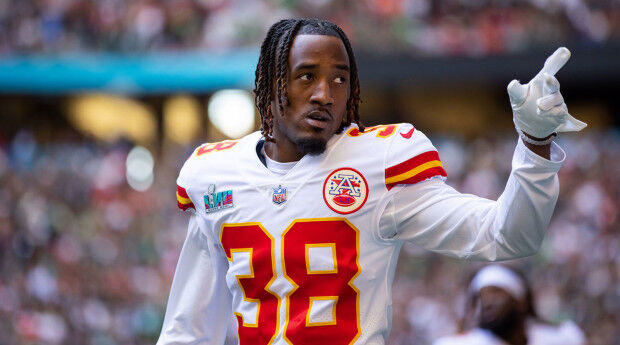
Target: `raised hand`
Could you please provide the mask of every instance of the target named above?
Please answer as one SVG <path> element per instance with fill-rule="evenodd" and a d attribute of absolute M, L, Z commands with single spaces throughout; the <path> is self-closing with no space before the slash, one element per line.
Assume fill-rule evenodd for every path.
<path fill-rule="evenodd" d="M 561 47 L 556 50 L 546 61 L 541 71 L 531 80 L 526 84 L 521 84 L 516 80 L 512 80 L 507 87 L 513 113 L 513 120 L 518 130 L 538 139 L 546 138 L 556 132 L 580 131 L 588 125 L 578 120 L 569 114 L 567 107 L 559 90 L 559 82 L 554 76 L 566 63 L 569 59 L 571 54 L 567 48 Z"/>

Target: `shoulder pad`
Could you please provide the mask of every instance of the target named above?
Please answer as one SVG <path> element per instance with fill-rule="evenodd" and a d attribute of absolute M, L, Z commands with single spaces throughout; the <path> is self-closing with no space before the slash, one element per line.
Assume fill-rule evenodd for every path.
<path fill-rule="evenodd" d="M 185 162 L 179 174 L 177 181 L 177 206 L 184 211 L 195 211 L 195 206 L 191 198 L 191 191 L 199 176 L 204 173 L 204 168 L 205 164 L 213 164 L 208 160 L 212 160 L 221 154 L 220 152 L 226 152 L 236 146 L 239 140 L 226 140 L 220 142 L 203 144 L 196 148 L 190 156 Z"/>
<path fill-rule="evenodd" d="M 349 137 L 359 137 L 363 135 L 369 138 L 373 137 L 380 138 L 387 138 L 395 134 L 399 124 L 389 124 L 387 125 L 378 125 L 365 128 L 363 132 L 360 131 L 358 127 L 354 126 L 350 127 L 345 131 L 345 135 Z"/>
<path fill-rule="evenodd" d="M 199 157 L 205 155 L 228 150 L 234 147 L 240 140 L 226 140 L 214 143 L 206 143 L 201 145 L 193 152 L 192 156 Z"/>
<path fill-rule="evenodd" d="M 401 124 L 397 130 L 398 134 L 393 136 L 386 156 L 385 169 L 385 185 L 389 189 L 398 184 L 414 184 L 436 176 L 446 177 L 447 175 L 439 158 L 438 152 L 429 139 L 420 131 L 410 124 Z"/>

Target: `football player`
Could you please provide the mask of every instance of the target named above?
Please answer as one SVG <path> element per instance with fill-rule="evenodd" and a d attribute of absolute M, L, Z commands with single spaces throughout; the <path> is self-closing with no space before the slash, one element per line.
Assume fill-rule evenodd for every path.
<path fill-rule="evenodd" d="M 568 49 L 561 48 L 549 58 L 541 72 L 525 86 L 514 80 L 508 88 L 519 137 L 512 162 L 513 167 L 503 194 L 495 201 L 459 193 L 444 182 L 446 174 L 435 148 L 423 132 L 406 123 L 364 128 L 359 119 L 358 108 L 360 92 L 356 61 L 348 39 L 338 25 L 316 19 L 287 19 L 273 24 L 262 44 L 255 79 L 255 99 L 262 121 L 261 131 L 236 140 L 205 144 L 197 148 L 181 169 L 177 182 L 178 207 L 191 212 L 187 237 L 181 251 L 158 344 L 223 344 L 229 319 L 235 316 L 239 344 L 383 344 L 389 333 L 391 321 L 391 286 L 400 247 L 408 240 L 430 250 L 454 257 L 501 260 L 532 255 L 539 248 L 558 196 L 557 172 L 564 159 L 564 151 L 552 142 L 557 131 L 577 130 L 586 125 L 568 115 L 554 73 L 569 59 Z"/>
<path fill-rule="evenodd" d="M 521 275 L 504 266 L 498 265 L 489 265 L 477 272 L 470 285 L 466 317 L 471 316 L 476 320 L 476 326 L 455 336 L 445 337 L 438 340 L 433 345 L 560 345 L 586 345 L 585 337 L 580 328 L 570 321 L 566 321 L 558 326 L 553 325 L 541 319 L 536 312 L 530 287 Z"/>

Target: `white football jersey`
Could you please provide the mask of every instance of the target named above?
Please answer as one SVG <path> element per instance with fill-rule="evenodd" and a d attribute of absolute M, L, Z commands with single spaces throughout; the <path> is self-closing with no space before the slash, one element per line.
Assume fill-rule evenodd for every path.
<path fill-rule="evenodd" d="M 412 241 L 428 249 L 453 256 L 495 260 L 530 255 L 537 250 L 553 210 L 558 193 L 557 174 L 562 158 L 554 163 L 536 155 L 519 142 L 513 160 L 513 170 L 505 192 L 498 202 L 459 193 L 444 183 L 445 173 L 437 152 L 426 136 L 409 124 L 373 126 L 362 133 L 353 125 L 331 138 L 323 155 L 305 155 L 286 175 L 275 174 L 266 168 L 259 155 L 261 135 L 257 132 L 240 139 L 201 145 L 184 164 L 177 181 L 177 201 L 180 209 L 192 211 L 188 235 L 182 250 L 171 291 L 159 344 L 223 344 L 231 312 L 236 318 L 239 344 L 384 344 L 389 332 L 391 320 L 391 287 L 399 250 L 404 240 Z M 554 146 L 554 156 L 562 156 L 562 150 Z"/>

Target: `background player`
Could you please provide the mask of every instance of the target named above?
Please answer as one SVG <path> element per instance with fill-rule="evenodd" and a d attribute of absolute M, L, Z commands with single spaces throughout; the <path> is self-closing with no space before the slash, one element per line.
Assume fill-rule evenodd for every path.
<path fill-rule="evenodd" d="M 531 289 L 529 285 L 522 275 L 505 266 L 497 265 L 490 265 L 479 270 L 473 278 L 469 287 L 466 311 L 463 317 L 463 323 L 474 321 L 472 329 L 467 326 L 462 334 L 439 339 L 433 344 L 438 345 L 499 345 L 503 344 L 514 345 L 582 345 L 587 344 L 583 333 L 572 321 L 565 321 L 560 326 L 555 326 L 541 319 L 537 314 Z"/>

